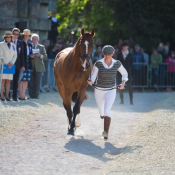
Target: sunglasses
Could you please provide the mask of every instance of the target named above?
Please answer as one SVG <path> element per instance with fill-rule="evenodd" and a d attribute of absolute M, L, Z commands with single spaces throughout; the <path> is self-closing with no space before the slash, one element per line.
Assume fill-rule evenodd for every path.
<path fill-rule="evenodd" d="M 17 34 L 13 33 L 13 35 L 19 36 L 19 34 Z"/>

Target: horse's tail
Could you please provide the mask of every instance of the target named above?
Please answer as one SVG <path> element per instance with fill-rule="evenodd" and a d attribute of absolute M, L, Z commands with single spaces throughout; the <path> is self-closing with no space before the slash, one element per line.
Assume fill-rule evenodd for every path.
<path fill-rule="evenodd" d="M 78 92 L 77 91 L 73 93 L 72 97 L 72 101 L 75 103 L 77 99 L 78 95 Z"/>

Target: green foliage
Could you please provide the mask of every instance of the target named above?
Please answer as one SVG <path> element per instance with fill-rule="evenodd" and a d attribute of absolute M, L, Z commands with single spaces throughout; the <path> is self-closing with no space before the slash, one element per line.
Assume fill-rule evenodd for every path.
<path fill-rule="evenodd" d="M 175 31 L 174 33 L 175 25 L 175 19 L 174 21 L 175 11 L 174 9 L 175 5 L 175 0 L 168 0 L 129 0 L 58 0 L 58 5 L 57 10 L 59 19 L 62 25 L 59 27 L 59 31 L 66 36 L 71 30 L 78 31 L 77 35 L 79 35 L 80 28 L 84 27 L 85 29 L 89 31 L 94 28 L 96 32 L 96 38 L 101 37 L 106 44 L 111 44 L 113 45 L 117 43 L 119 38 L 127 39 L 131 37 L 135 39 L 135 43 L 139 43 L 141 46 L 146 47 L 149 51 L 153 47 L 157 47 L 158 43 L 162 41 L 165 42 L 169 40 L 171 43 L 175 44 Z"/>

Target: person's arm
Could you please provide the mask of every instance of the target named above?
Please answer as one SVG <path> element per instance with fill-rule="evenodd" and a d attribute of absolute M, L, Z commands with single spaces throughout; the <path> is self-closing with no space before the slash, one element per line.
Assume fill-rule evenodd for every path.
<path fill-rule="evenodd" d="M 21 67 L 25 68 L 25 64 L 24 51 L 24 46 L 22 41 L 20 44 L 21 50 L 20 55 L 21 63 Z"/>
<path fill-rule="evenodd" d="M 3 64 L 7 64 L 6 65 L 9 63 L 8 59 L 4 56 L 4 52 L 2 48 L 2 45 L 0 43 L 0 56 L 3 60 Z"/>
<path fill-rule="evenodd" d="M 92 74 L 91 72 L 91 77 L 89 78 L 87 82 L 88 82 L 89 85 L 92 85 L 95 81 L 97 77 L 98 71 L 99 71 L 95 64 L 94 63 Z"/>
<path fill-rule="evenodd" d="M 126 70 L 123 66 L 122 63 L 121 65 L 118 69 L 118 70 L 122 76 L 122 82 L 127 82 L 128 80 L 128 74 Z"/>
<path fill-rule="evenodd" d="M 153 53 L 151 56 L 151 64 L 154 64 L 155 60 L 154 59 Z"/>

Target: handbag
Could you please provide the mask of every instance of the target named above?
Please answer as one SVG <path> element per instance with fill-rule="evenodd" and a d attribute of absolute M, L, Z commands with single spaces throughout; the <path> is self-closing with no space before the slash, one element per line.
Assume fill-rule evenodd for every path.
<path fill-rule="evenodd" d="M 8 66 L 9 65 L 4 65 L 6 64 L 2 65 L 1 65 L 0 69 L 1 71 L 3 65 L 3 74 L 15 74 L 15 67 L 17 66 L 13 65 L 10 69 Z"/>

